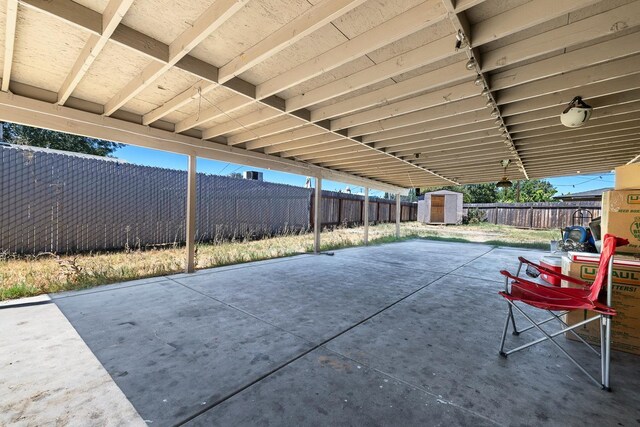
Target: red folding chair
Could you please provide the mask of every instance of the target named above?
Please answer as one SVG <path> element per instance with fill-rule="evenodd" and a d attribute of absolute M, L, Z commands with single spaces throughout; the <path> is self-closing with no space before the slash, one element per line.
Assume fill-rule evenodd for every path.
<path fill-rule="evenodd" d="M 520 265 L 516 276 L 504 270 L 500 271 L 505 277 L 505 290 L 499 292 L 508 302 L 508 312 L 503 331 L 499 353 L 503 357 L 545 341 L 550 341 L 582 371 L 593 381 L 604 389 L 610 391 L 609 382 L 611 326 L 612 316 L 617 315 L 611 304 L 613 257 L 616 247 L 628 244 L 628 240 L 622 239 L 608 234 L 604 236 L 597 274 L 593 284 L 554 272 L 520 257 Z M 601 381 L 597 380 L 553 338 L 567 332 L 571 333 L 601 358 Z M 577 287 L 557 287 L 540 284 L 518 277 L 523 264 L 531 265 L 548 274 L 569 282 Z M 506 336 L 510 322 L 513 328 L 513 334 L 516 335 L 534 328 L 542 333 L 543 337 L 507 351 L 504 350 Z M 574 329 L 600 319 L 600 333 L 601 347 L 599 352 L 575 333 Z M 570 326 L 562 320 L 561 316 L 575 310 L 589 310 L 595 312 L 596 316 Z M 552 317 L 537 322 L 519 307 L 516 302 L 548 311 Z M 531 323 L 529 327 L 519 330 L 516 326 L 513 309 L 517 311 Z M 554 320 L 558 321 L 563 327 L 561 330 L 551 333 L 547 332 L 540 326 Z M 605 281 L 607 285 L 606 292 L 606 305 L 598 300 Z"/>

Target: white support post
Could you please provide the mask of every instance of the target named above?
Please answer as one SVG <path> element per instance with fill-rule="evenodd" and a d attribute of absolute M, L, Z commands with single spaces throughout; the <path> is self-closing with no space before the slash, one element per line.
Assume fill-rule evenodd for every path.
<path fill-rule="evenodd" d="M 365 186 L 364 191 L 364 197 L 365 197 L 364 201 L 363 212 L 364 234 L 364 245 L 368 245 L 369 223 L 369 188 Z"/>
<path fill-rule="evenodd" d="M 193 273 L 195 270 L 195 245 L 196 223 L 196 169 L 197 157 L 194 155 L 189 155 L 188 162 L 187 202 L 186 211 L 186 248 L 187 252 L 186 273 Z"/>
<path fill-rule="evenodd" d="M 322 178 L 316 176 L 315 181 L 315 188 L 314 211 L 314 253 L 320 253 L 320 243 L 321 221 L 321 208 Z"/>
<path fill-rule="evenodd" d="M 400 238 L 400 233 L 401 213 L 401 197 L 399 193 L 396 193 L 396 238 Z"/>

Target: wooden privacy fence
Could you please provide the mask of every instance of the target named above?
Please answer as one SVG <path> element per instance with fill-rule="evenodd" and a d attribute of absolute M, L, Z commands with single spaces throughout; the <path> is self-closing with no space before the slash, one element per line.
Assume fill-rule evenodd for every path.
<path fill-rule="evenodd" d="M 321 201 L 321 226 L 358 225 L 363 223 L 364 196 L 345 193 L 341 193 L 323 190 Z M 395 222 L 396 216 L 395 200 L 385 199 L 374 197 L 369 197 L 369 220 L 373 223 L 378 223 Z M 415 221 L 417 218 L 417 203 L 407 202 L 401 202 L 401 221 Z M 312 189 L 310 215 L 310 224 L 314 224 L 314 191 Z"/>
<path fill-rule="evenodd" d="M 514 203 L 510 204 L 500 203 L 476 204 L 472 203 L 464 204 L 463 209 L 463 215 L 467 215 L 469 209 L 475 208 L 485 213 L 486 221 L 490 223 L 514 226 L 522 228 L 545 229 L 560 228 L 573 225 L 588 226 L 589 219 L 585 217 L 578 217 L 579 211 L 591 213 L 591 219 L 601 216 L 601 202 L 538 202 L 536 203 Z"/>

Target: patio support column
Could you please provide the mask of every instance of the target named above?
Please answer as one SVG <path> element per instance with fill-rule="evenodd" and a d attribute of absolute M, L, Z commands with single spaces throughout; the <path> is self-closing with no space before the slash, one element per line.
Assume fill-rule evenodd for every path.
<path fill-rule="evenodd" d="M 185 269 L 186 273 L 192 273 L 195 269 L 195 245 L 196 223 L 196 165 L 197 157 L 194 155 L 189 155 L 188 166 L 187 198 L 186 213 L 186 240 L 187 260 Z"/>
<path fill-rule="evenodd" d="M 396 237 L 400 239 L 400 232 L 401 212 L 401 197 L 399 193 L 396 193 Z"/>
<path fill-rule="evenodd" d="M 363 213 L 364 233 L 364 245 L 368 245 L 369 223 L 369 188 L 365 186 L 364 191 L 364 198 L 365 196 L 364 203 Z"/>
<path fill-rule="evenodd" d="M 322 182 L 322 177 L 315 177 L 315 188 L 314 211 L 314 253 L 320 253 L 320 243 L 321 221 L 321 204 Z"/>

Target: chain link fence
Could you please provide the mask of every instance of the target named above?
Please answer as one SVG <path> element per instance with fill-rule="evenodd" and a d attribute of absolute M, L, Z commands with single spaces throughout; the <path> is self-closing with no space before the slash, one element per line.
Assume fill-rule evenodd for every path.
<path fill-rule="evenodd" d="M 128 164 L 119 160 L 23 146 L 0 145 L 0 251 L 23 254 L 36 254 L 42 252 L 68 253 L 179 244 L 185 241 L 186 172 Z M 203 174 L 197 174 L 197 241 L 208 241 L 236 237 L 259 236 L 309 229 L 311 190 L 292 186 Z"/>

